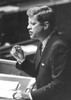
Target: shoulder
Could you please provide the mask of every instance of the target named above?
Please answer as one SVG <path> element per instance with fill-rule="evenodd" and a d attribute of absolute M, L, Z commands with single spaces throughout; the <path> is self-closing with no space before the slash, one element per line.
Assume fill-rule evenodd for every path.
<path fill-rule="evenodd" d="M 61 45 L 67 47 L 69 46 L 68 42 L 64 37 L 63 35 L 58 32 L 56 33 L 52 36 L 51 43 L 52 46 L 56 46 Z"/>
<path fill-rule="evenodd" d="M 52 36 L 50 48 L 51 52 L 54 51 L 59 51 L 57 52 L 61 51 L 65 51 L 68 52 L 69 50 L 69 45 L 65 38 L 60 34 L 54 34 L 56 35 Z"/>

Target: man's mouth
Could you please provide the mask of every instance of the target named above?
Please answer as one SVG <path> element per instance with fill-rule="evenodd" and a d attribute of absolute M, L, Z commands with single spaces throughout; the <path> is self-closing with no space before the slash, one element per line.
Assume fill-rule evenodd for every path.
<path fill-rule="evenodd" d="M 34 33 L 31 31 L 29 31 L 29 34 L 32 35 Z"/>

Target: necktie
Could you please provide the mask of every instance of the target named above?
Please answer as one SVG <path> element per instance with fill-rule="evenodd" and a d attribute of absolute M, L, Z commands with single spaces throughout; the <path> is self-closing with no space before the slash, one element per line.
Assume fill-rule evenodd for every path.
<path fill-rule="evenodd" d="M 40 55 L 42 55 L 43 51 L 43 46 L 41 42 L 40 49 Z"/>

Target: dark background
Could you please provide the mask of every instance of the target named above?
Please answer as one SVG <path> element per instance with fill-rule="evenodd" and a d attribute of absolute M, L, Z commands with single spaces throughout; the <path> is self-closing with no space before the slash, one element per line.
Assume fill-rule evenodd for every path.
<path fill-rule="evenodd" d="M 23 41 L 29 39 L 28 30 L 26 29 L 27 25 L 27 20 L 26 11 L 22 11 L 24 12 L 13 13 L 11 14 L 7 14 L 3 15 L 3 16 L 0 20 L 0 32 L 1 38 L 0 36 L 1 40 L 2 45 L 6 42 L 8 42 L 12 44 L 18 42 Z M 2 35 L 3 34 L 5 35 Z"/>

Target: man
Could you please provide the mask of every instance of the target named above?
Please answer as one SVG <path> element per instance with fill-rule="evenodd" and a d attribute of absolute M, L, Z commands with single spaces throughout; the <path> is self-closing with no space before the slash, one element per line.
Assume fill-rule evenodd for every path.
<path fill-rule="evenodd" d="M 34 65 L 33 63 L 31 67 L 30 64 L 30 62 L 27 63 L 27 60 L 25 56 L 24 58 L 24 53 L 20 46 L 14 46 L 12 49 L 11 53 L 17 60 L 18 61 L 17 66 L 20 70 L 24 70 L 25 71 L 31 75 L 32 72 L 36 78 L 36 82 L 34 83 L 32 87 L 30 85 L 29 89 L 26 90 L 26 92 L 22 91 L 18 92 L 14 94 L 14 98 L 20 100 L 25 100 L 29 99 L 38 100 L 70 100 L 69 93 L 70 93 L 69 90 L 67 90 L 67 83 L 69 86 L 70 78 L 70 73 L 69 56 L 69 49 L 67 44 L 63 38 L 62 39 L 61 34 L 58 33 L 55 28 L 55 14 L 53 10 L 50 7 L 46 6 L 42 6 L 38 7 L 35 7 L 31 8 L 27 11 L 28 19 L 28 27 L 27 27 L 29 31 L 30 37 L 30 38 L 34 39 L 38 39 L 40 41 L 39 46 L 36 53 L 34 61 Z M 26 62 L 26 64 L 28 65 L 24 66 Z M 67 95 L 69 96 L 67 98 L 66 94 Z M 30 70 L 32 71 L 30 74 Z M 35 69 L 34 67 L 35 64 Z M 68 95 L 67 92 L 68 91 Z"/>

